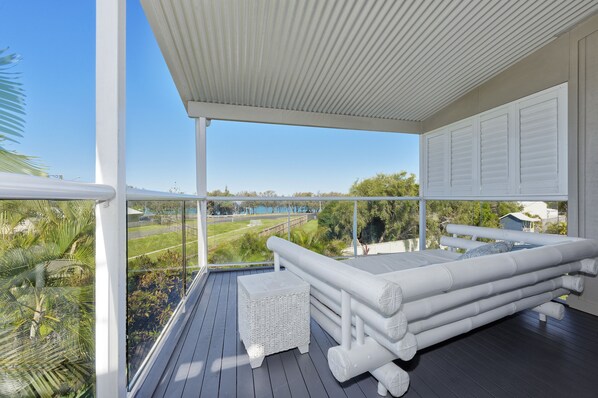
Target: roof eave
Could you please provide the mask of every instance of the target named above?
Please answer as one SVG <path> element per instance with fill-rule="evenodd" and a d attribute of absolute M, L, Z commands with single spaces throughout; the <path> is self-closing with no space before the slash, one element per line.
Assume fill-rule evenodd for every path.
<path fill-rule="evenodd" d="M 189 101 L 187 105 L 188 116 L 193 118 L 202 117 L 221 120 L 277 124 L 318 127 L 342 129 L 361 130 L 387 132 L 412 133 L 419 134 L 423 131 L 421 122 L 390 119 L 373 118 L 345 115 L 310 112 L 245 106 Z"/>

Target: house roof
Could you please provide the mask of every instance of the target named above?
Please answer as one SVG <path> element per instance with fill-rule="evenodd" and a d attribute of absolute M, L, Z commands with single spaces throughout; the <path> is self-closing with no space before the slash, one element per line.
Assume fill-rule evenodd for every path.
<path fill-rule="evenodd" d="M 140 215 L 145 214 L 141 211 L 139 211 L 129 207 L 127 209 L 127 215 Z"/>
<path fill-rule="evenodd" d="M 510 216 L 511 217 L 517 219 L 521 221 L 538 222 L 542 221 L 541 220 L 540 218 L 533 218 L 528 216 L 523 213 L 519 212 L 513 212 L 515 213 L 510 213 L 499 218 L 502 220 L 502 219 Z"/>
<path fill-rule="evenodd" d="M 388 131 L 421 132 L 421 122 L 459 97 L 555 38 L 581 20 L 598 11 L 596 0 L 564 0 L 556 2 L 508 0 L 502 1 L 334 1 L 310 0 L 291 2 L 267 0 L 257 2 L 210 0 L 140 0 L 189 116 L 230 120 L 251 121 Z"/>

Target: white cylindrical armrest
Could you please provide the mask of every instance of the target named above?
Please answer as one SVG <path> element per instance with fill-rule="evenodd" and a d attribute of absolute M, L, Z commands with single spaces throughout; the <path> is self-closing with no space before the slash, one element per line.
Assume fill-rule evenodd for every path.
<path fill-rule="evenodd" d="M 583 239 L 530 249 L 453 261 L 445 263 L 393 272 L 384 274 L 383 277 L 402 286 L 403 302 L 410 302 L 421 298 L 515 276 L 573 262 L 578 262 L 585 258 L 595 258 L 598 254 L 598 241 Z"/>
<path fill-rule="evenodd" d="M 580 240 L 582 239 L 560 235 L 550 234 L 543 234 L 494 228 L 482 227 L 454 224 L 448 224 L 446 228 L 447 233 L 461 235 L 477 236 L 479 238 L 483 238 L 528 243 L 530 244 L 545 245 Z"/>
<path fill-rule="evenodd" d="M 278 254 L 283 258 L 312 275 L 323 280 L 328 284 L 349 293 L 355 298 L 367 304 L 385 316 L 390 316 L 397 312 L 402 300 L 402 292 L 399 285 L 366 272 L 346 265 L 338 261 L 316 253 L 277 237 L 270 237 L 267 242 L 267 247 Z"/>
<path fill-rule="evenodd" d="M 476 248 L 484 245 L 485 243 L 467 239 L 452 237 L 445 236 L 441 236 L 440 240 L 440 244 L 443 246 L 458 248 L 467 250 Z"/>

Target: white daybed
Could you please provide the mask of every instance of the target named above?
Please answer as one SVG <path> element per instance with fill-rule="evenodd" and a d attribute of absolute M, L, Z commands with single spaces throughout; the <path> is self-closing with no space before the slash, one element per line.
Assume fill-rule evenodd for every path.
<path fill-rule="evenodd" d="M 483 244 L 477 238 L 516 242 L 539 247 L 459 260 L 459 253 L 439 250 L 364 257 L 343 263 L 315 253 L 280 238 L 270 237 L 267 247 L 274 252 L 276 271 L 282 266 L 300 277 L 311 285 L 311 315 L 340 345 L 328 351 L 329 367 L 338 381 L 342 382 L 368 371 L 379 381 L 378 390 L 380 395 L 402 396 L 407 390 L 410 376 L 392 361 L 398 358 L 406 361 L 413 358 L 417 350 L 425 348 L 522 310 L 532 308 L 545 320 L 547 315 L 561 320 L 564 315 L 564 306 L 551 300 L 571 292 L 582 293 L 584 281 L 579 274 L 597 275 L 598 241 L 585 239 L 449 224 L 446 231 L 454 236 L 441 238 L 442 245 L 454 248 L 472 249 Z M 455 235 L 466 235 L 472 239 L 459 238 Z"/>

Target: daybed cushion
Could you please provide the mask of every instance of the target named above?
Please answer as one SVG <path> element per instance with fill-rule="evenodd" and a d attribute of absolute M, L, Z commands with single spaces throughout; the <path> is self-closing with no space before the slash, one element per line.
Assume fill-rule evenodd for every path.
<path fill-rule="evenodd" d="M 513 248 L 513 242 L 501 242 L 503 241 L 486 244 L 472 249 L 467 250 L 465 253 L 458 257 L 459 260 L 464 259 L 479 257 L 487 255 L 503 253 L 511 251 Z"/>
<path fill-rule="evenodd" d="M 459 253 L 438 249 L 421 251 L 400 253 L 370 255 L 342 261 L 351 266 L 368 272 L 374 274 L 380 274 L 435 264 L 453 261 L 459 257 Z"/>

